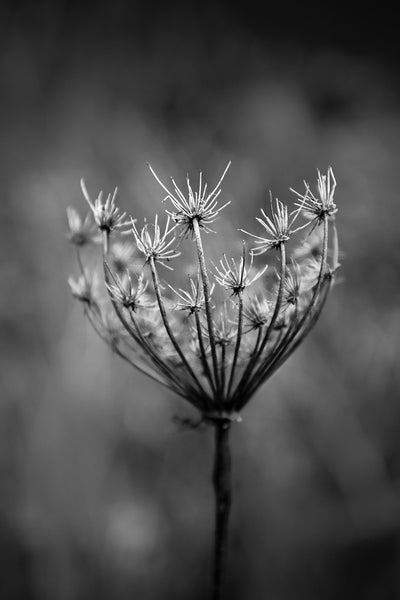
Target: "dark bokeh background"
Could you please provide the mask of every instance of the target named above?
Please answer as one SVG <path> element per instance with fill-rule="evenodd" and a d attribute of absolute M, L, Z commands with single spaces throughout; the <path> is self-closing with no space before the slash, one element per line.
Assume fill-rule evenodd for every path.
<path fill-rule="evenodd" d="M 203 172 L 214 181 L 229 159 L 233 161 L 223 192 L 232 203 L 218 224 L 220 245 L 231 249 L 236 227 L 254 228 L 254 218 L 271 188 L 281 199 L 289 199 L 288 188 L 315 177 L 316 169 L 332 165 L 337 177 L 338 222 L 342 252 L 342 283 L 335 290 L 315 331 L 277 375 L 257 394 L 234 430 L 234 493 L 227 598 L 289 600 L 338 599 L 389 600 L 400 598 L 398 533 L 400 522 L 400 412 L 398 359 L 400 348 L 400 252 L 399 221 L 400 111 L 396 20 L 384 5 L 367 12 L 334 5 L 269 6 L 262 2 L 166 4 L 135 1 L 91 4 L 55 0 L 51 2 L 0 3 L 0 207 L 1 245 L 0 276 L 1 377 L 0 386 L 0 598 L 7 600 L 173 599 L 208 598 L 212 525 L 212 497 L 209 480 L 213 448 L 210 431 L 179 430 L 172 416 L 194 416 L 188 406 L 121 364 L 95 337 L 69 293 L 66 279 L 75 270 L 74 255 L 65 238 L 67 204 L 85 211 L 78 180 L 83 174 L 91 190 L 120 188 L 120 204 L 139 218 L 159 210 L 160 193 L 148 173 L 145 161 L 151 161 L 162 176 Z"/>

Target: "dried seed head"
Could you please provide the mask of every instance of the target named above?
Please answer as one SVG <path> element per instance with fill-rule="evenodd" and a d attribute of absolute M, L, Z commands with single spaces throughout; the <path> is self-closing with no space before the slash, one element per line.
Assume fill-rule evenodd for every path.
<path fill-rule="evenodd" d="M 81 179 L 81 186 L 82 192 L 92 212 L 95 221 L 100 231 L 109 233 L 115 229 L 128 226 L 131 223 L 125 220 L 126 213 L 121 213 L 115 202 L 118 188 L 115 188 L 113 195 L 109 194 L 105 202 L 102 201 L 103 193 L 101 190 L 94 203 L 91 200 L 86 187 L 84 179 Z"/>
<path fill-rule="evenodd" d="M 220 310 L 216 320 L 214 320 L 214 329 L 215 343 L 220 346 L 227 346 L 231 345 L 234 341 L 237 334 L 237 324 L 229 317 L 226 302 L 224 302 Z M 209 333 L 207 329 L 205 329 L 205 335 L 209 338 Z"/>
<path fill-rule="evenodd" d="M 233 257 L 230 262 L 229 262 L 225 254 L 223 255 L 223 259 L 220 260 L 220 266 L 213 264 L 215 271 L 214 275 L 217 282 L 226 289 L 230 291 L 234 297 L 243 293 L 244 290 L 259 279 L 265 272 L 269 265 L 266 265 L 251 278 L 246 268 L 245 245 L 243 241 L 243 253 L 238 265 Z M 253 253 L 250 260 L 250 270 L 253 262 Z"/>
<path fill-rule="evenodd" d="M 301 226 L 294 229 L 292 227 L 300 211 L 300 208 L 289 215 L 287 206 L 283 204 L 279 199 L 275 198 L 275 208 L 274 208 L 271 193 L 270 196 L 271 217 L 268 216 L 262 208 L 261 212 L 264 218 L 256 217 L 256 220 L 263 226 L 269 237 L 264 237 L 258 236 L 241 229 L 241 231 L 255 238 L 256 247 L 251 250 L 254 255 L 259 255 L 272 249 L 279 249 L 281 245 L 285 243 L 290 239 L 291 235 L 304 228 L 306 225 Z"/>
<path fill-rule="evenodd" d="M 151 172 L 157 181 L 168 195 L 163 200 L 170 200 L 175 210 L 166 212 L 176 223 L 183 226 L 185 235 L 193 232 L 193 221 L 196 220 L 201 228 L 208 232 L 213 231 L 207 226 L 215 221 L 219 214 L 231 201 L 227 202 L 222 206 L 218 207 L 218 198 L 221 192 L 221 185 L 226 173 L 229 168 L 231 163 L 229 162 L 217 184 L 210 193 L 207 193 L 207 184 L 203 185 L 202 178 L 202 174 L 200 171 L 198 189 L 193 192 L 188 175 L 186 179 L 187 187 L 187 198 L 171 177 L 173 189 L 172 193 L 161 180 L 150 165 L 149 166 Z"/>
<path fill-rule="evenodd" d="M 291 306 L 295 306 L 298 302 L 300 294 L 300 286 L 301 282 L 300 271 L 299 267 L 296 262 L 292 259 L 292 268 L 287 267 L 285 276 L 283 280 L 283 309 L 287 308 Z M 279 273 L 278 275 L 279 279 L 280 277 Z"/>
<path fill-rule="evenodd" d="M 314 227 L 321 224 L 325 218 L 331 217 L 337 212 L 337 208 L 334 202 L 334 195 L 336 187 L 336 179 L 330 166 L 326 175 L 322 175 L 318 169 L 318 180 L 317 184 L 318 190 L 318 196 L 314 195 L 311 190 L 310 185 L 306 182 L 304 182 L 306 190 L 304 194 L 301 194 L 296 191 L 291 189 L 299 198 L 300 202 L 295 203 L 296 205 L 308 221 L 308 224 L 313 223 L 312 231 Z"/>
<path fill-rule="evenodd" d="M 198 313 L 205 308 L 204 296 L 204 292 L 200 285 L 200 280 L 199 275 L 195 284 L 194 280 L 189 275 L 190 290 L 188 291 L 181 288 L 177 290 L 168 283 L 168 287 L 178 296 L 179 300 L 176 305 L 175 308 L 182 311 L 186 311 L 190 314 Z M 212 295 L 214 284 L 210 290 L 210 295 Z"/>
<path fill-rule="evenodd" d="M 145 257 L 147 262 L 152 258 L 168 269 L 173 270 L 170 266 L 166 265 L 164 261 L 168 261 L 179 256 L 181 253 L 176 250 L 172 245 L 177 237 L 171 235 L 177 225 L 170 227 L 170 217 L 168 216 L 163 235 L 158 224 L 158 215 L 156 215 L 153 227 L 154 231 L 152 236 L 149 231 L 149 225 L 146 221 L 140 232 L 140 234 L 133 219 L 132 221 L 132 231 L 138 249 Z"/>
<path fill-rule="evenodd" d="M 150 308 L 154 306 L 154 302 L 149 297 L 146 293 L 148 283 L 143 281 L 143 274 L 137 275 L 137 286 L 134 288 L 129 270 L 128 269 L 122 277 L 117 274 L 113 274 L 107 264 L 106 267 L 114 283 L 111 284 L 105 283 L 112 299 L 126 308 L 131 310 L 134 312 L 141 308 Z"/>
<path fill-rule="evenodd" d="M 269 301 L 265 298 L 260 299 L 257 295 L 248 302 L 243 311 L 243 314 L 248 324 L 248 328 L 246 332 L 257 330 L 267 325 L 270 319 L 271 315 L 271 309 Z"/>
<path fill-rule="evenodd" d="M 83 182 L 82 189 L 92 213 L 83 223 L 73 208 L 68 210 L 70 240 L 77 246 L 84 246 L 99 230 L 103 232 L 103 260 L 108 304 L 114 311 L 113 316 L 107 314 L 105 300 L 97 299 L 96 276 L 84 270 L 80 248 L 77 253 L 82 275 L 76 280 L 69 278 L 72 294 L 84 304 L 86 314 L 99 335 L 118 355 L 143 372 L 185 398 L 205 415 L 230 420 L 248 401 L 254 393 L 290 355 L 311 329 L 324 305 L 335 272 L 339 265 L 339 251 L 334 216 L 336 209 L 333 200 L 336 183 L 330 168 L 325 176 L 318 173 L 318 194 L 311 193 L 307 183 L 305 195 L 299 195 L 295 210 L 291 212 L 283 203 L 270 197 L 271 212 L 267 215 L 263 209 L 258 220 L 265 237 L 245 232 L 256 240 L 248 259 L 244 242 L 241 258 L 233 259 L 226 254 L 209 270 L 202 235 L 224 207 L 218 205 L 224 173 L 209 195 L 200 175 L 198 190 L 193 191 L 188 177 L 186 196 L 173 181 L 171 192 L 151 169 L 172 204 L 164 227 L 160 228 L 157 214 L 153 223 L 145 221 L 141 229 L 131 220 L 134 244 L 120 241 L 118 234 L 123 234 L 124 216 L 115 205 L 115 194 L 103 203 L 100 195 L 92 204 Z M 188 287 L 174 287 L 171 282 L 161 285 L 158 262 L 170 270 L 169 261 L 181 255 L 177 248 L 186 233 L 194 233 L 197 256 L 197 277 L 189 277 Z M 272 249 L 276 250 L 277 275 L 265 276 L 267 265 L 253 272 L 253 258 Z M 133 246 L 143 258 L 152 276 L 146 284 L 143 274 L 133 275 Z M 293 234 L 306 227 L 309 234 L 294 251 L 294 259 L 287 261 L 287 243 Z M 211 274 L 217 283 L 231 293 L 231 298 L 220 304 L 213 294 L 214 285 L 210 285 Z M 298 214 L 309 215 L 305 225 L 297 226 Z M 176 298 L 174 305 L 165 295 L 169 288 Z M 310 233 L 319 222 L 324 225 L 310 237 Z M 109 232 L 114 232 L 113 240 L 109 241 Z M 175 235 L 181 225 L 181 235 Z M 331 244 L 327 239 L 333 233 Z"/>

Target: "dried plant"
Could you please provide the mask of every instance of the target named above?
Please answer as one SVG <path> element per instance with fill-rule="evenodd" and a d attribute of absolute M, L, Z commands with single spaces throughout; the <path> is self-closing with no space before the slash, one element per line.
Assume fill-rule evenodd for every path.
<path fill-rule="evenodd" d="M 70 278 L 69 282 L 73 296 L 83 303 L 85 313 L 99 336 L 126 362 L 176 393 L 198 409 L 202 421 L 215 427 L 216 441 L 213 480 L 216 497 L 216 518 L 214 556 L 213 599 L 221 598 L 226 556 L 228 520 L 231 501 L 229 434 L 232 422 L 240 420 L 240 413 L 256 391 L 284 362 L 304 339 L 319 317 L 339 266 L 334 197 L 336 183 L 331 167 L 325 175 L 318 172 L 317 191 L 313 193 L 307 182 L 303 193 L 297 192 L 294 211 L 270 195 L 270 214 L 261 209 L 262 217 L 256 217 L 261 229 L 256 234 L 241 230 L 254 244 L 249 253 L 243 241 L 241 256 L 229 258 L 224 254 L 220 262 L 208 264 L 203 243 L 204 234 L 212 233 L 211 226 L 229 202 L 220 204 L 221 186 L 230 163 L 211 192 L 200 174 L 197 189 L 193 189 L 187 176 L 185 192 L 172 180 L 168 187 L 150 166 L 151 172 L 165 193 L 163 200 L 168 202 L 166 222 L 160 227 L 158 214 L 151 223 L 146 220 L 141 228 L 134 219 L 127 220 L 116 204 L 116 191 L 103 202 L 102 191 L 93 202 L 82 179 L 81 188 L 91 212 L 83 221 L 73 208 L 68 208 L 69 240 L 76 248 L 80 273 L 77 281 Z M 181 254 L 185 238 L 196 247 L 197 261 L 186 289 L 165 285 L 160 273 L 160 267 L 170 271 Z M 85 269 L 81 253 L 85 246 L 100 241 L 103 249 L 102 255 L 104 287 L 101 292 L 98 271 Z M 267 254 L 276 267 L 265 264 L 253 272 L 253 258 Z M 217 283 L 226 296 L 219 303 L 214 290 Z M 122 235 L 131 235 L 131 242 L 121 242 Z M 293 247 L 291 260 L 287 260 L 287 247 Z"/>

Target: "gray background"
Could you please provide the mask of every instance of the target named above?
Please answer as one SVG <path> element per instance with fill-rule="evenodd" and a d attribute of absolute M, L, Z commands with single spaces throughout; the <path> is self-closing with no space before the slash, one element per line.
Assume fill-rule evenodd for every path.
<path fill-rule="evenodd" d="M 254 228 L 254 218 L 266 204 L 268 188 L 285 201 L 290 200 L 289 187 L 301 188 L 303 178 L 314 180 L 317 168 L 333 166 L 337 179 L 338 224 L 342 254 L 341 285 L 335 289 L 315 330 L 287 364 L 257 393 L 233 432 L 234 488 L 227 599 L 397 599 L 400 595 L 398 576 L 400 507 L 399 372 L 400 307 L 399 186 L 400 126 L 397 31 L 393 15 L 385 11 L 353 14 L 340 5 L 264 6 L 262 2 L 158 5 L 136 1 L 89 4 L 57 1 L 32 3 L 4 2 L 0 4 L 0 244 L 1 401 L 0 406 L 0 597 L 6 599 L 74 600 L 83 598 L 202 599 L 208 595 L 213 510 L 210 483 L 212 432 L 179 430 L 172 416 L 194 416 L 189 406 L 119 362 L 97 339 L 68 291 L 67 276 L 76 272 L 73 249 L 66 242 L 66 205 L 86 211 L 78 183 L 84 175 L 91 190 L 120 188 L 120 205 L 139 219 L 160 210 L 160 193 L 145 165 L 149 160 L 164 178 L 201 170 L 213 182 L 230 159 L 233 163 L 224 185 L 224 197 L 233 200 L 216 226 L 221 235 L 207 238 L 210 252 L 238 248 L 237 227 Z"/>

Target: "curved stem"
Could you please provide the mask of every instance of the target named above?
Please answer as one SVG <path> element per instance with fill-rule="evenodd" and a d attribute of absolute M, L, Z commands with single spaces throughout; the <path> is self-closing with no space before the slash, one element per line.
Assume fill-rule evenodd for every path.
<path fill-rule="evenodd" d="M 324 303 L 326 299 L 327 294 L 325 294 L 319 310 L 314 310 L 320 295 L 321 290 L 326 280 L 325 276 L 327 269 L 328 239 L 328 221 L 325 217 L 323 225 L 324 230 L 323 237 L 323 248 L 320 267 L 318 277 L 310 303 L 302 316 L 292 329 L 286 335 L 279 351 L 275 355 L 275 349 L 262 366 L 258 369 L 254 375 L 254 381 L 252 385 L 246 392 L 246 396 L 239 400 L 234 404 L 235 410 L 240 410 L 254 391 L 262 382 L 267 376 L 271 376 L 272 370 L 276 370 L 278 364 L 283 363 L 282 357 L 288 357 L 304 338 L 317 319 Z M 330 285 L 330 279 L 329 281 L 328 292 Z"/>
<path fill-rule="evenodd" d="M 280 246 L 280 256 L 281 264 L 279 278 L 280 276 L 280 281 L 274 311 L 270 322 L 260 345 L 257 338 L 256 348 L 258 346 L 250 360 L 244 372 L 240 381 L 236 387 L 232 400 L 232 405 L 234 405 L 238 398 L 242 398 L 242 391 L 247 385 L 249 378 L 253 376 L 253 372 L 259 360 L 268 341 L 279 314 L 281 307 L 283 295 L 283 289 L 286 270 L 286 252 L 284 242 Z"/>
<path fill-rule="evenodd" d="M 215 385 L 211 372 L 207 359 L 202 332 L 201 329 L 201 324 L 199 315 L 198 310 L 194 312 L 195 317 L 196 327 L 199 344 L 201 359 L 204 371 L 211 388 L 213 395 L 216 392 Z"/>
<path fill-rule="evenodd" d="M 85 310 L 85 314 L 94 330 L 99 337 L 110 347 L 112 351 L 129 364 L 140 372 L 144 374 L 158 383 L 166 387 L 169 387 L 168 383 L 157 375 L 155 372 L 148 370 L 150 369 L 146 366 L 141 365 L 135 362 L 124 353 L 118 346 L 114 344 L 108 339 L 106 333 L 101 332 L 101 324 L 96 324 L 95 317 L 90 314 L 90 310 Z M 177 389 L 175 393 L 180 393 Z"/>
<path fill-rule="evenodd" d="M 231 460 L 229 439 L 230 427 L 231 423 L 223 419 L 219 419 L 214 422 L 215 430 L 215 454 L 213 476 L 213 483 L 215 495 L 215 526 L 214 549 L 213 582 L 213 600 L 221 600 L 222 596 L 222 588 L 226 571 L 228 528 L 232 494 L 231 487 Z"/>
<path fill-rule="evenodd" d="M 123 326 L 132 339 L 142 348 L 153 363 L 171 383 L 171 388 L 181 396 L 186 397 L 185 389 L 178 377 L 175 374 L 161 358 L 152 348 L 150 344 L 146 341 L 136 321 L 130 312 L 130 316 L 134 329 L 130 325 L 126 319 L 121 308 L 120 308 L 107 287 L 110 300 L 116 315 Z M 109 232 L 104 232 L 103 239 L 103 266 L 105 282 L 110 285 L 110 276 L 113 277 L 112 273 L 106 261 L 109 246 L 108 241 Z M 195 405 L 198 408 L 202 408 L 198 401 Z"/>
<path fill-rule="evenodd" d="M 191 367 L 181 349 L 174 335 L 170 326 L 161 293 L 159 280 L 154 258 L 152 255 L 149 260 L 149 261 L 153 282 L 155 292 L 160 312 L 164 327 L 174 348 L 182 362 L 186 370 L 189 374 L 203 397 L 207 397 L 206 393 L 201 384 L 198 378 Z"/>

